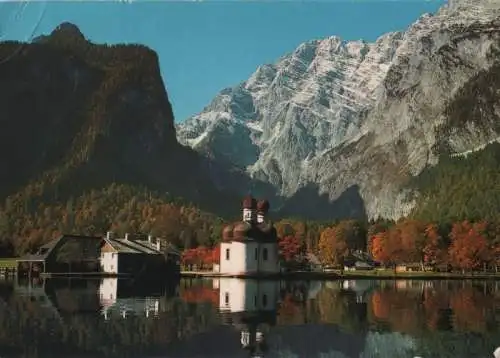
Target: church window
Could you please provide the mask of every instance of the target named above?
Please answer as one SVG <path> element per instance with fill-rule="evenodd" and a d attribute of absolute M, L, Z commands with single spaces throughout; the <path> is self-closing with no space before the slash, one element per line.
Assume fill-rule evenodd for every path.
<path fill-rule="evenodd" d="M 258 260 L 258 248 L 255 248 L 255 260 Z"/>
<path fill-rule="evenodd" d="M 227 291 L 225 294 L 225 304 L 228 305 L 229 303 L 229 294 Z"/>
<path fill-rule="evenodd" d="M 268 252 L 267 248 L 264 248 L 263 251 L 263 260 L 267 260 L 268 258 Z"/>
<path fill-rule="evenodd" d="M 267 303 L 267 296 L 265 293 L 262 298 L 262 301 L 263 307 L 266 307 Z"/>
<path fill-rule="evenodd" d="M 226 260 L 228 260 L 229 262 L 230 258 L 230 249 L 226 249 Z"/>

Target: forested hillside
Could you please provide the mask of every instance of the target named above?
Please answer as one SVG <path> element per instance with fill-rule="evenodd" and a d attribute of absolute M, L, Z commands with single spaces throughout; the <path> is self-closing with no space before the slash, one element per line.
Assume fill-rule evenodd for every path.
<path fill-rule="evenodd" d="M 174 197 L 210 212 L 232 213 L 239 207 L 239 198 L 216 189 L 202 171 L 207 162 L 189 149 L 179 145 L 176 140 L 173 113 L 161 78 L 156 52 L 140 45 L 99 45 L 88 42 L 75 25 L 64 23 L 47 36 L 38 38 L 32 43 L 0 42 L 0 159 L 5 170 L 0 171 L 0 240 L 5 249 L 14 247 L 16 254 L 50 239 L 58 233 L 101 234 L 114 225 L 121 230 L 153 230 L 162 235 L 169 235 L 161 227 L 159 216 L 170 217 L 164 210 L 173 210 L 184 219 L 193 224 L 192 211 L 203 217 L 213 217 L 188 204 L 178 204 Z M 207 236 L 198 233 L 198 238 L 188 239 L 194 242 L 208 240 Z M 146 227 L 153 217 L 159 219 L 155 227 Z"/>
<path fill-rule="evenodd" d="M 483 150 L 471 153 L 466 156 L 459 156 L 451 157 L 444 154 L 440 159 L 439 164 L 423 171 L 419 176 L 415 177 L 412 183 L 414 189 L 418 190 L 416 207 L 412 216 L 420 220 L 440 222 L 450 222 L 458 220 L 498 220 L 500 211 L 500 143 L 494 143 L 489 145 Z"/>

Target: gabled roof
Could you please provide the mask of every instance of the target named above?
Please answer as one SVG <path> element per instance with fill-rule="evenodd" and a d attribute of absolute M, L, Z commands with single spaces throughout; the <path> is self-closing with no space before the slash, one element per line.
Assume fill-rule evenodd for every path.
<path fill-rule="evenodd" d="M 109 239 L 104 237 L 105 242 L 106 242 L 114 249 L 119 253 L 138 254 L 145 254 L 158 255 L 163 254 L 156 249 L 156 245 L 152 244 L 147 240 L 141 240 L 117 239 L 113 238 Z"/>
<path fill-rule="evenodd" d="M 35 254 L 28 254 L 21 257 L 16 261 L 43 261 L 47 259 L 49 255 L 53 252 L 57 253 L 63 247 L 69 243 L 77 243 L 76 247 L 70 248 L 75 252 L 80 250 L 80 254 L 83 255 L 88 254 L 88 251 L 94 252 L 96 248 L 98 248 L 99 244 L 102 240 L 102 237 L 93 236 L 75 235 L 71 235 L 64 234 L 58 238 L 51 241 L 39 247 Z M 89 248 L 89 241 L 91 244 Z"/>

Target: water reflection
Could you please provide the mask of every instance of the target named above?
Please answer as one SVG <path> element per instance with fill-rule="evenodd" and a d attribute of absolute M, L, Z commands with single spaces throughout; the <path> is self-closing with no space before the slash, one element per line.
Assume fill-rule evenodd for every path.
<path fill-rule="evenodd" d="M 264 352 L 268 350 L 265 337 L 265 333 L 276 324 L 280 287 L 280 283 L 276 281 L 269 281 L 247 280 L 229 278 L 214 280 L 214 287 L 219 290 L 219 309 L 224 323 L 234 326 L 240 333 L 240 341 L 243 348 L 248 350 L 251 357 L 261 357 Z"/>
<path fill-rule="evenodd" d="M 124 319 L 132 315 L 157 318 L 160 312 L 166 312 L 169 305 L 165 305 L 166 301 L 161 299 L 166 292 L 168 296 L 173 296 L 176 291 L 172 286 L 167 286 L 170 290 L 167 292 L 161 290 L 162 286 L 140 285 L 136 282 L 114 278 L 105 278 L 101 280 L 98 291 L 101 308 L 101 313 L 105 320 L 116 318 Z"/>
<path fill-rule="evenodd" d="M 286 282 L 231 279 L 207 280 L 182 280 L 180 284 L 160 285 L 143 285 L 138 282 L 110 278 L 101 280 L 46 280 L 0 283 L 0 350 L 2 357 L 177 357 L 301 357 L 334 358 L 457 357 L 490 357 L 500 341 L 499 319 L 497 307 L 500 302 L 499 284 L 495 282 L 455 281 L 377 281 L 363 280 L 320 282 Z"/>

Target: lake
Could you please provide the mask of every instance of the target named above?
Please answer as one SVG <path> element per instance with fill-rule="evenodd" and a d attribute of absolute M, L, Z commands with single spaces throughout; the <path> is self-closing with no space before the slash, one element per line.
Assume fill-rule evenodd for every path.
<path fill-rule="evenodd" d="M 450 357 L 492 357 L 493 350 L 500 345 L 499 313 L 500 283 L 492 281 L 426 281 L 408 280 L 386 281 L 363 280 L 318 282 L 266 281 L 230 279 L 182 280 L 176 284 L 151 286 L 144 283 L 107 278 L 98 280 L 55 279 L 26 282 L 0 282 L 0 357 L 219 357 L 359 358 Z"/>

